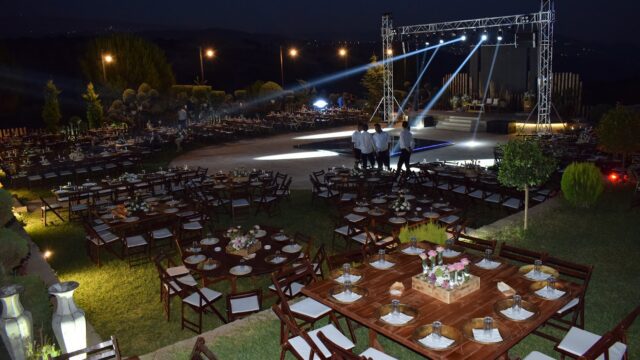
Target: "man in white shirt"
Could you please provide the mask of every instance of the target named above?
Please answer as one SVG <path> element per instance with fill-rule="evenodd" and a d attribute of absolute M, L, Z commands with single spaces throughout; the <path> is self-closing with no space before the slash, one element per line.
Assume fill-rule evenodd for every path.
<path fill-rule="evenodd" d="M 372 168 L 375 166 L 375 150 L 374 141 L 372 135 L 368 131 L 368 125 L 364 124 L 362 126 L 363 130 L 361 134 L 361 160 L 362 166 L 365 170 L 367 167 L 367 162 L 368 160 Z"/>
<path fill-rule="evenodd" d="M 390 138 L 388 133 L 382 131 L 380 124 L 376 122 L 375 127 L 375 132 L 373 135 L 373 139 L 376 150 L 376 154 L 378 169 L 384 168 L 389 169 L 390 167 L 390 157 L 389 152 Z"/>
<path fill-rule="evenodd" d="M 354 156 L 356 160 L 356 166 L 357 168 L 361 158 L 362 136 L 362 124 L 358 124 L 358 127 L 356 131 L 352 134 L 353 152 Z"/>
<path fill-rule="evenodd" d="M 410 131 L 409 125 L 407 121 L 404 121 L 402 124 L 403 129 L 400 134 L 399 139 L 399 147 L 401 152 L 398 160 L 397 169 L 395 177 L 397 178 L 400 174 L 403 165 L 405 165 L 407 174 L 410 170 L 410 159 L 411 153 L 414 147 L 414 142 L 413 137 Z"/>
<path fill-rule="evenodd" d="M 186 110 L 186 106 L 184 107 L 182 107 L 178 112 L 178 125 L 180 129 L 186 129 L 188 115 Z"/>

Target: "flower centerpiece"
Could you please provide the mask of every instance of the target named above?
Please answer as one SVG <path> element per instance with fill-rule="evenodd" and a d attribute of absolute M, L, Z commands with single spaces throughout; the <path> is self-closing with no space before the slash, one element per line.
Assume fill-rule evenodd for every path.
<path fill-rule="evenodd" d="M 411 210 L 411 204 L 406 200 L 404 192 L 400 191 L 398 194 L 398 197 L 390 206 L 391 209 L 400 215 L 400 213 L 406 213 L 406 212 Z"/>
<path fill-rule="evenodd" d="M 126 209 L 129 214 L 142 213 L 146 213 L 150 211 L 150 208 L 148 204 L 141 198 L 136 196 L 130 201 L 126 205 Z"/>
<path fill-rule="evenodd" d="M 121 175 L 118 179 L 122 182 L 124 181 L 129 182 L 134 182 L 138 180 L 139 179 L 137 174 L 129 173 L 125 172 L 125 173 Z"/>
<path fill-rule="evenodd" d="M 437 263 L 437 255 L 430 252 L 428 255 L 422 256 L 423 264 L 423 279 L 432 285 L 447 290 L 452 290 L 460 287 L 469 280 L 471 276 L 469 273 L 469 260 L 465 258 L 461 259 L 461 261 L 454 263 L 445 265 Z M 425 271 L 425 263 L 427 263 L 430 262 L 431 267 L 427 266 Z"/>
<path fill-rule="evenodd" d="M 247 256 L 258 251 L 261 247 L 261 242 L 257 240 L 255 235 L 257 230 L 260 230 L 258 225 L 245 233 L 239 225 L 238 227 L 227 229 L 226 235 L 230 240 L 226 248 L 227 253 L 242 256 Z"/>

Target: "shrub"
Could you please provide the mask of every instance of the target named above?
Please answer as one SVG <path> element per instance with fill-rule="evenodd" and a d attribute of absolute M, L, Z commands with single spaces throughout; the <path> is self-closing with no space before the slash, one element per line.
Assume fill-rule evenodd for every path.
<path fill-rule="evenodd" d="M 0 228 L 0 266 L 6 271 L 10 271 L 17 266 L 20 265 L 21 260 L 27 256 L 29 249 L 27 240 L 12 230 L 5 228 Z"/>
<path fill-rule="evenodd" d="M 566 169 L 562 177 L 561 184 L 562 191 L 565 198 L 572 206 L 587 208 L 594 205 L 603 191 L 603 184 L 601 172 L 593 163 L 572 163 Z"/>
<path fill-rule="evenodd" d="M 411 242 L 410 241 L 413 236 L 419 241 L 427 240 L 433 243 L 440 244 L 444 244 L 447 238 L 446 228 L 434 223 L 429 222 L 429 223 L 419 225 L 414 227 L 404 226 L 401 230 L 399 236 L 400 242 L 405 243 Z"/>
<path fill-rule="evenodd" d="M 13 201 L 12 194 L 8 191 L 0 188 L 0 227 L 2 227 L 6 224 L 12 219 L 13 215 L 12 211 Z"/>

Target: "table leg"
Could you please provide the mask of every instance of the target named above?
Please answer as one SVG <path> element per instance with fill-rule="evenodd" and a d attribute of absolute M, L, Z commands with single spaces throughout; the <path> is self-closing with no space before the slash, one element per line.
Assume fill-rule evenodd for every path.
<path fill-rule="evenodd" d="M 232 293 L 236 293 L 237 291 L 237 277 L 235 276 L 231 276 L 230 280 L 231 290 Z"/>
<path fill-rule="evenodd" d="M 369 328 L 369 346 L 381 351 L 384 351 L 383 347 L 381 345 L 378 340 L 377 336 L 377 332 L 371 328 Z"/>

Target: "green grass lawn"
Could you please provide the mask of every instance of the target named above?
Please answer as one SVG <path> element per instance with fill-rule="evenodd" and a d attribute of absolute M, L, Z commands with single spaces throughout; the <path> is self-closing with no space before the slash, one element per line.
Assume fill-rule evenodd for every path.
<path fill-rule="evenodd" d="M 531 219 L 530 228 L 526 233 L 510 228 L 504 229 L 494 236 L 527 248 L 546 251 L 571 261 L 596 265 L 587 297 L 587 329 L 599 333 L 608 330 L 640 302 L 640 263 L 633 258 L 640 250 L 637 236 L 640 232 L 640 209 L 628 210 L 629 193 L 618 191 L 605 193 L 602 200 L 595 208 L 587 210 L 574 209 L 564 205 Z M 75 280 L 81 284 L 75 295 L 78 305 L 85 310 L 88 319 L 103 338 L 116 334 L 124 354 L 144 354 L 195 335 L 192 331 L 180 330 L 179 298 L 172 305 L 172 318 L 169 323 L 164 319 L 159 298 L 159 281 L 152 263 L 130 269 L 125 261 L 108 257 L 101 268 L 96 267 L 85 254 L 83 232 L 80 226 L 67 223 L 44 228 L 39 221 L 39 212 L 26 217 L 27 231 L 41 248 L 54 251 L 50 262 L 62 280 Z M 332 224 L 330 217 L 331 209 L 321 202 L 311 204 L 309 191 L 294 191 L 291 202 L 283 202 L 281 215 L 270 219 L 263 215 L 245 222 L 247 225 L 262 224 L 280 227 L 291 233 L 298 231 L 314 236 L 321 243 L 330 244 Z M 246 330 L 235 332 L 216 339 L 211 346 L 222 359 L 275 359 L 279 354 L 277 322 L 266 320 Z M 552 343 L 530 335 L 514 349 L 513 354 L 522 356 L 535 348 L 552 355 Z M 421 358 L 411 352 L 390 342 L 385 342 L 387 351 L 400 359 Z M 639 327 L 635 326 L 630 336 L 631 359 L 640 356 Z M 210 314 L 205 317 L 205 329 L 213 329 L 221 323 Z M 366 346 L 366 330 L 358 329 L 360 351 Z M 254 287 L 248 280 L 239 282 L 239 290 Z M 227 288 L 227 283 L 220 283 L 213 287 L 222 291 Z M 223 228 L 229 225 L 226 219 L 216 227 Z M 265 278 L 257 285 L 266 286 L 269 280 Z M 264 306 L 269 306 L 274 300 L 268 300 Z M 238 354 L 238 348 L 243 348 L 243 354 Z M 220 310 L 224 306 L 220 300 Z"/>

